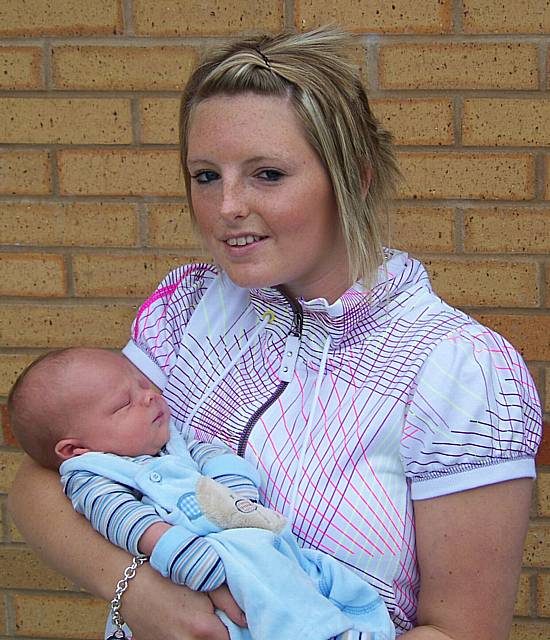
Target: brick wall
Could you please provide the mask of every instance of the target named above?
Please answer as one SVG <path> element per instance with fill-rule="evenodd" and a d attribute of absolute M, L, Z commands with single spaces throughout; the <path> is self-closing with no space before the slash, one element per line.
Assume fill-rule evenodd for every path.
<path fill-rule="evenodd" d="M 170 267 L 199 254 L 190 231 L 177 156 L 177 98 L 200 48 L 215 38 L 255 30 L 276 31 L 285 26 L 301 29 L 328 22 L 340 23 L 363 36 L 359 59 L 375 110 L 395 135 L 405 181 L 389 225 L 392 243 L 425 259 L 439 293 L 507 336 L 524 353 L 537 383 L 549 420 L 550 402 L 550 102 L 548 73 L 550 66 L 550 3 L 546 0 L 379 0 L 350 1 L 294 0 L 1 0 L 0 9 L 0 406 L 17 372 L 38 354 L 52 347 L 79 345 L 118 347 L 124 343 L 136 306 Z M 7 515 L 4 499 L 20 457 L 1 405 L 0 476 L 0 638 L 99 638 L 106 607 L 44 567 L 24 544 Z M 538 459 L 539 475 L 516 610 L 513 640 L 541 640 L 550 636 L 550 440 L 548 436 Z"/>

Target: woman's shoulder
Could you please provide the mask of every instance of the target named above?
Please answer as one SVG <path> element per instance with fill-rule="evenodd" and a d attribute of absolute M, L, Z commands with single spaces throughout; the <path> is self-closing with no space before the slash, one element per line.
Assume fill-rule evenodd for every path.
<path fill-rule="evenodd" d="M 169 295 L 179 291 L 204 291 L 218 277 L 219 272 L 216 266 L 210 263 L 204 262 L 194 262 L 180 265 L 175 269 L 168 273 L 166 277 L 160 283 L 155 293 L 161 292 L 165 295 Z"/>
<path fill-rule="evenodd" d="M 192 310 L 198 303 L 208 289 L 219 275 L 217 268 L 213 265 L 205 262 L 184 264 L 169 272 L 161 282 L 151 296 L 146 299 L 138 311 L 138 317 L 145 313 L 151 313 L 155 308 L 171 309 L 172 313 L 187 310 Z"/>

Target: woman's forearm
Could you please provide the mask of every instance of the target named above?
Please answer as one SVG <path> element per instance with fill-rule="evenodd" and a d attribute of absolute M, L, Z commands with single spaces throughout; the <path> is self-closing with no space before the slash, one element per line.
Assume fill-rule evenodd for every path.
<path fill-rule="evenodd" d="M 93 529 L 86 519 L 75 512 L 62 492 L 58 474 L 44 469 L 26 458 L 20 468 L 9 496 L 9 510 L 17 526 L 28 543 L 46 563 L 94 595 L 107 600 L 113 597 L 115 586 L 130 563 L 129 553 L 112 545 Z M 143 640 L 228 640 L 227 629 L 215 614 L 212 603 L 206 594 L 194 592 L 170 582 L 155 571 L 148 563 L 140 569 L 123 598 L 121 612 L 132 629 L 134 637 Z M 221 600 L 230 602 L 223 608 L 235 622 L 241 623 L 240 612 L 230 597 Z"/>
<path fill-rule="evenodd" d="M 52 471 L 44 469 L 26 457 L 18 472 L 8 500 L 9 510 L 16 525 L 25 539 L 44 562 L 96 596 L 110 600 L 115 585 L 129 561 L 129 555 L 124 551 L 112 545 L 96 532 L 85 519 L 74 511 L 70 502 L 63 494 L 58 474 Z"/>
<path fill-rule="evenodd" d="M 451 636 L 431 626 L 421 626 L 415 628 L 399 637 L 408 640 L 454 640 Z"/>

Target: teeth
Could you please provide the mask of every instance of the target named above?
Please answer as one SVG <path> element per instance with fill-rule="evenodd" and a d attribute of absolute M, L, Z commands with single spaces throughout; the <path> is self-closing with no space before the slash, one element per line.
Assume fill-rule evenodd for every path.
<path fill-rule="evenodd" d="M 227 244 L 231 246 L 244 246 L 259 241 L 261 237 L 257 236 L 247 235 L 248 236 L 243 236 L 236 238 L 231 238 L 227 240 Z"/>

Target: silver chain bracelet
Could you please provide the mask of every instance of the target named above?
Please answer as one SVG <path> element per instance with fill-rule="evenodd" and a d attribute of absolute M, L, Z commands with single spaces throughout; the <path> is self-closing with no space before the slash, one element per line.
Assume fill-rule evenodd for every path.
<path fill-rule="evenodd" d="M 111 617 L 113 624 L 117 627 L 117 631 L 107 640 L 124 640 L 126 636 L 123 630 L 124 620 L 120 612 L 121 602 L 122 596 L 128 588 L 129 581 L 135 577 L 138 567 L 145 563 L 149 558 L 142 554 L 133 557 L 132 562 L 124 571 L 122 579 L 117 583 L 114 596 L 111 602 Z"/>

